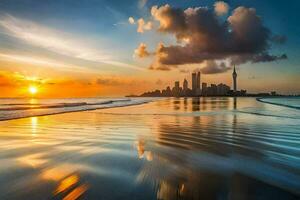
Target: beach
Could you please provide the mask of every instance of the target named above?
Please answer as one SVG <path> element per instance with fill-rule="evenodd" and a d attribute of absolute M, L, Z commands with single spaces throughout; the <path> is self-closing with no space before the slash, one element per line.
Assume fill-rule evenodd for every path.
<path fill-rule="evenodd" d="M 0 199 L 107 199 L 270 199 L 300 199 L 300 114 L 297 106 L 300 98 L 290 101 L 283 98 L 260 100 L 248 97 L 202 97 L 200 98 L 161 98 L 141 101 L 98 109 L 94 102 L 86 109 L 79 110 L 70 106 L 59 114 L 46 112 L 44 107 L 32 110 L 30 116 L 23 114 L 21 119 L 5 120 L 5 115 L 0 122 Z M 14 111 L 13 116 L 21 116 Z M 38 116 L 34 115 L 39 109 Z"/>

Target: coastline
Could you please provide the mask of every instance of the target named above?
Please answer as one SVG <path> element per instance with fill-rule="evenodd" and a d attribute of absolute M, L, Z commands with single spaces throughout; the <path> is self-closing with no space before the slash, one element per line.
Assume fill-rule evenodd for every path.
<path fill-rule="evenodd" d="M 278 106 L 282 106 L 295 109 L 300 109 L 300 106 L 296 106 L 288 105 L 280 103 L 270 102 L 262 100 L 265 99 L 277 99 L 281 97 L 263 97 L 261 98 L 256 98 L 256 100 L 260 102 L 269 104 Z M 298 97 L 283 97 L 286 98 L 299 98 L 300 96 L 296 96 Z"/>
<path fill-rule="evenodd" d="M 135 104 L 119 105 L 115 105 L 111 107 L 107 106 L 108 107 L 94 108 L 87 108 L 79 110 L 63 111 L 58 111 L 53 113 L 39 114 L 29 114 L 25 116 L 14 117 L 5 119 L 0 118 L 0 122 L 1 121 L 13 120 L 18 119 L 32 117 L 46 116 L 51 115 L 55 115 L 68 113 L 83 112 L 95 110 L 106 109 L 113 108 L 117 108 L 131 106 L 139 105 L 148 103 L 152 101 L 153 100 L 149 101 L 134 103 Z M 33 108 L 36 109 L 40 109 L 38 108 Z M 31 109 L 27 109 L 25 110 L 29 110 Z M 106 104 L 101 104 L 104 105 Z"/>
<path fill-rule="evenodd" d="M 154 101 L 166 99 L 170 98 L 179 99 L 181 98 L 186 99 L 195 99 L 208 98 L 206 99 L 213 98 L 255 98 L 258 102 L 279 106 L 283 106 L 294 109 L 300 109 L 300 107 L 296 106 L 281 104 L 282 103 L 277 103 L 265 101 L 263 99 L 293 98 L 298 98 L 298 96 L 271 96 L 261 97 L 243 96 L 238 97 L 234 96 L 211 96 L 209 97 L 151 97 L 151 99 L 146 100 L 146 101 L 123 105 L 113 105 L 105 107 L 93 108 L 87 108 L 75 110 L 59 111 L 54 111 L 49 113 L 41 114 L 28 114 L 24 116 L 11 117 L 6 119 L 0 117 L 0 121 L 4 121 L 17 119 L 30 117 L 34 117 L 52 115 L 63 114 L 68 113 L 79 112 L 83 112 L 97 110 L 115 108 L 131 106 L 146 104 Z M 16 109 L 19 110 L 23 111 L 30 110 L 35 110 L 44 109 L 42 108 L 34 107 L 32 108 L 20 109 Z M 106 103 L 102 103 L 99 105 L 109 105 L 109 103 L 104 102 Z M 146 97 L 135 97 L 135 99 L 144 98 Z M 80 108 L 80 105 L 73 106 L 76 107 Z M 54 105 L 53 107 L 49 107 L 52 108 L 56 108 Z M 72 106 L 65 106 L 68 107 L 74 107 Z M 87 105 L 86 103 L 83 105 Z"/>

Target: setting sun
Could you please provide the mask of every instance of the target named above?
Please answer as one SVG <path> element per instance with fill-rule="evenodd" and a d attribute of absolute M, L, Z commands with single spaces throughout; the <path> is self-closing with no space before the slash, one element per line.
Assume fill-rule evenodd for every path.
<path fill-rule="evenodd" d="M 36 94 L 38 90 L 37 89 L 35 86 L 30 86 L 29 89 L 30 94 Z"/>

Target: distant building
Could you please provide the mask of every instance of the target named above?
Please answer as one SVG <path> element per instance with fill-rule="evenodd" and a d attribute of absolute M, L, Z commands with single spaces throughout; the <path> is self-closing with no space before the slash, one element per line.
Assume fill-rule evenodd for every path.
<path fill-rule="evenodd" d="M 183 84 L 183 90 L 186 91 L 188 90 L 188 82 L 185 78 Z"/>
<path fill-rule="evenodd" d="M 188 92 L 189 94 L 188 81 L 185 79 L 184 78 L 183 85 L 183 89 L 181 95 L 182 96 L 188 96 L 189 95 Z"/>
<path fill-rule="evenodd" d="M 180 82 L 179 81 L 175 81 L 174 87 L 172 92 L 173 94 L 173 96 L 180 96 L 180 90 L 181 90 L 180 86 Z"/>
<path fill-rule="evenodd" d="M 192 73 L 192 89 L 188 88 L 188 82 L 185 78 L 182 85 L 184 87 L 180 87 L 180 83 L 179 81 L 175 81 L 174 83 L 174 87 L 171 89 L 169 86 L 161 91 L 160 90 L 156 90 L 148 92 L 146 92 L 139 96 L 150 96 L 155 97 L 159 96 L 168 97 L 184 97 L 207 96 L 249 96 L 254 95 L 258 96 L 271 95 L 275 96 L 278 95 L 275 91 L 271 92 L 271 94 L 267 93 L 255 94 L 247 94 L 247 90 L 242 90 L 238 91 L 237 88 L 237 75 L 236 70 L 234 65 L 233 74 L 232 72 L 233 84 L 233 90 L 231 90 L 229 86 L 223 83 L 219 83 L 218 85 L 212 83 L 209 87 L 208 84 L 203 82 L 201 86 L 201 73 L 199 72 Z"/>
<path fill-rule="evenodd" d="M 209 94 L 214 96 L 217 95 L 217 85 L 215 84 L 211 84 L 211 88 L 210 86 L 211 90 L 211 94 Z"/>
<path fill-rule="evenodd" d="M 242 96 L 246 96 L 247 92 L 247 90 L 241 90 L 240 95 Z"/>
<path fill-rule="evenodd" d="M 237 91 L 237 74 L 235 69 L 235 65 L 234 68 L 234 70 L 232 74 L 233 80 L 233 90 L 235 94 Z"/>
<path fill-rule="evenodd" d="M 221 83 L 217 85 L 217 95 L 223 96 L 221 95 L 227 95 L 230 90 L 230 87 L 225 84 Z"/>
<path fill-rule="evenodd" d="M 192 90 L 195 95 L 197 88 L 197 77 L 196 73 L 192 73 Z"/>
<path fill-rule="evenodd" d="M 200 86 L 201 78 L 200 80 L 201 76 L 200 78 L 201 74 L 199 71 L 197 74 L 197 89 L 198 87 L 200 90 Z"/>
<path fill-rule="evenodd" d="M 205 96 L 207 95 L 207 83 L 203 82 L 202 85 L 202 95 Z"/>
<path fill-rule="evenodd" d="M 175 89 L 178 89 L 179 91 L 180 83 L 179 81 L 175 81 L 175 85 L 174 83 Z"/>
<path fill-rule="evenodd" d="M 201 80 L 201 73 L 199 72 L 197 72 L 196 85 L 196 95 L 199 96 L 201 95 L 201 86 L 200 88 Z"/>

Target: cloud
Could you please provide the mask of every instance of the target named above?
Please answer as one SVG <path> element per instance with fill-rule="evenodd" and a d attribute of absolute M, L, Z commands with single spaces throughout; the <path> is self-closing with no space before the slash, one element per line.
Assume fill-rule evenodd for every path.
<path fill-rule="evenodd" d="M 221 16 L 227 14 L 229 9 L 229 5 L 223 1 L 217 1 L 216 3 L 215 1 L 214 7 L 215 13 L 219 16 Z"/>
<path fill-rule="evenodd" d="M 190 73 L 190 70 L 186 69 L 180 69 L 179 72 L 182 73 Z"/>
<path fill-rule="evenodd" d="M 136 50 L 135 48 L 134 55 L 140 58 L 143 58 L 148 56 L 151 54 L 147 51 L 147 47 L 145 43 L 140 43 L 140 44 Z"/>
<path fill-rule="evenodd" d="M 40 78 L 32 76 L 27 76 L 18 72 L 12 72 L 4 71 L 0 71 L 0 87 L 23 87 L 30 84 L 39 85 L 43 84 L 48 83 L 49 79 Z"/>
<path fill-rule="evenodd" d="M 118 87 L 125 86 L 138 86 L 142 84 L 147 82 L 144 80 L 128 78 L 129 77 L 111 76 L 101 76 L 96 79 L 95 84 L 103 86 L 109 86 L 113 87 L 118 86 Z"/>
<path fill-rule="evenodd" d="M 30 21 L 13 17 L 13 16 L 8 15 L 0 18 L 0 27 L 2 27 L 9 32 L 10 36 L 14 37 L 27 43 L 31 45 L 39 47 L 56 53 L 62 55 L 82 60 L 100 63 L 118 63 L 117 67 L 125 67 L 129 66 L 126 63 L 120 64 L 121 62 L 114 60 L 112 55 L 97 48 L 90 46 L 86 45 L 86 41 L 81 41 L 81 38 L 77 38 L 72 35 L 46 27 Z M 131 69 L 139 69 L 139 67 L 128 67 Z"/>
<path fill-rule="evenodd" d="M 279 60 L 287 59 L 287 55 L 285 54 L 283 54 L 279 56 L 272 55 L 266 54 L 258 54 L 260 55 L 255 55 L 253 58 L 252 62 L 254 63 L 263 62 L 269 62 Z"/>
<path fill-rule="evenodd" d="M 125 68 L 132 69 L 140 71 L 144 71 L 147 69 L 139 67 L 134 65 L 121 62 L 111 60 L 109 61 L 103 61 L 103 63 L 119 67 Z"/>
<path fill-rule="evenodd" d="M 47 49 L 54 52 L 65 55 L 87 60 L 98 61 L 106 60 L 110 58 L 110 56 L 98 50 L 87 47 L 82 43 L 80 43 L 78 38 L 72 40 L 72 36 L 68 35 L 65 33 L 42 26 L 30 21 L 13 17 L 11 16 L 7 16 L 0 19 L 0 25 L 10 32 L 13 36 L 26 42 L 33 45 Z"/>
<path fill-rule="evenodd" d="M 129 17 L 128 20 L 129 23 L 131 24 L 135 24 L 135 21 L 133 17 Z"/>
<path fill-rule="evenodd" d="M 151 30 L 153 26 L 152 22 L 151 21 L 145 22 L 143 18 L 140 18 L 137 22 L 138 27 L 137 28 L 137 32 L 142 33 L 144 33 L 145 30 Z"/>
<path fill-rule="evenodd" d="M 240 7 L 234 9 L 231 15 L 225 20 L 221 20 L 214 11 L 206 7 L 189 8 L 185 10 L 178 8 L 173 8 L 168 4 L 160 7 L 154 5 L 151 10 L 151 15 L 159 24 L 157 31 L 161 33 L 173 35 L 177 40 L 176 44 L 169 45 L 159 44 L 155 52 L 155 57 L 150 69 L 161 69 L 166 70 L 179 65 L 217 61 L 226 59 L 232 64 L 240 64 L 248 62 L 258 62 L 279 60 L 284 58 L 284 56 L 278 56 L 270 55 L 269 50 L 272 42 L 272 32 L 268 28 L 264 26 L 262 19 L 256 14 L 256 10 L 252 8 Z M 217 71 L 221 72 L 226 69 L 219 66 Z M 212 69 L 211 71 L 216 71 Z"/>
<path fill-rule="evenodd" d="M 121 80 L 109 78 L 98 78 L 96 81 L 96 83 L 100 85 L 111 86 L 115 86 L 122 85 L 123 83 Z"/>
<path fill-rule="evenodd" d="M 172 68 L 172 67 L 167 65 L 163 65 L 155 63 L 154 63 L 150 65 L 148 69 L 153 70 L 170 71 Z"/>
<path fill-rule="evenodd" d="M 200 69 L 201 73 L 206 74 L 211 74 L 222 73 L 227 71 L 231 69 L 230 67 L 226 66 L 227 65 L 223 62 L 222 62 L 218 64 L 217 62 L 210 60 L 204 62 L 204 67 Z"/>
<path fill-rule="evenodd" d="M 3 60 L 11 62 L 16 62 L 25 63 L 42 66 L 51 67 L 60 67 L 66 70 L 70 70 L 74 71 L 75 70 L 82 71 L 83 69 L 83 68 L 76 66 L 72 65 L 68 65 L 60 62 L 48 59 L 43 58 L 35 57 L 24 55 L 13 54 L 1 53 L 0 51 L 0 60 Z"/>

